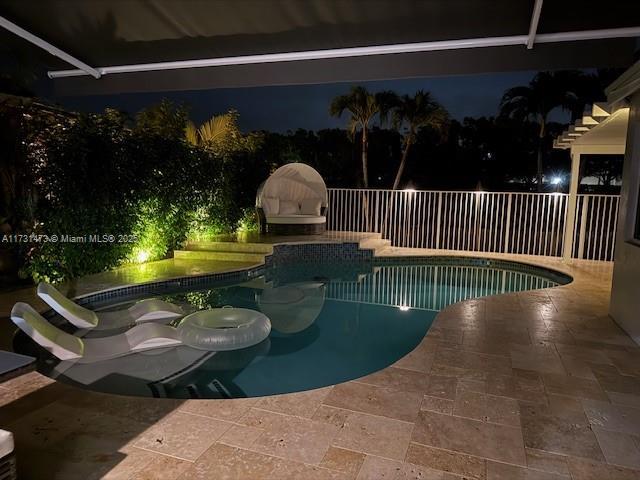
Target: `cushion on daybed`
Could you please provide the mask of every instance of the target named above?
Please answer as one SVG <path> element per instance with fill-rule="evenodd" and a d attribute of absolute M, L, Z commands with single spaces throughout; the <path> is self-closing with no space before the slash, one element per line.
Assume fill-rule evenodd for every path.
<path fill-rule="evenodd" d="M 272 224 L 319 224 L 326 223 L 326 216 L 306 215 L 298 215 L 288 215 L 266 216 L 267 223 Z"/>
<path fill-rule="evenodd" d="M 262 200 L 262 207 L 266 215 L 276 215 L 279 213 L 280 205 L 280 199 L 276 197 L 263 197 Z"/>
<path fill-rule="evenodd" d="M 284 215 L 295 215 L 300 213 L 299 206 L 297 202 L 286 200 L 280 200 L 280 207 L 278 213 L 279 216 Z"/>
<path fill-rule="evenodd" d="M 319 199 L 307 198 L 309 199 L 303 199 L 301 203 L 300 213 L 304 215 L 311 215 L 320 216 L 321 210 L 321 200 Z"/>

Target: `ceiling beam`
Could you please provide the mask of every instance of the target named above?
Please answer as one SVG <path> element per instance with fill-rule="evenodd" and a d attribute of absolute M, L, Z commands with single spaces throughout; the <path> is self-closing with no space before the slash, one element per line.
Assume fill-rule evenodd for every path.
<path fill-rule="evenodd" d="M 78 68 L 83 74 L 90 75 L 97 79 L 101 76 L 100 72 L 78 59 L 70 55 L 44 40 L 34 35 L 26 30 L 11 22 L 0 15 L 0 26 L 20 37 L 41 48 L 53 55 Z"/>
<path fill-rule="evenodd" d="M 527 42 L 527 49 L 532 49 L 535 41 L 539 21 L 543 2 L 543 0 L 535 0 L 535 2 L 530 23 L 530 25 Z"/>
<path fill-rule="evenodd" d="M 517 35 L 515 36 L 489 37 L 465 39 L 398 44 L 293 52 L 188 60 L 100 67 L 96 69 L 100 75 L 211 67 L 287 62 L 394 54 L 465 49 L 495 47 L 517 45 L 527 45 L 529 35 Z M 640 26 L 636 27 L 541 34 L 535 36 L 536 43 L 552 43 L 613 38 L 640 37 Z M 47 72 L 50 78 L 74 77 L 87 75 L 87 71 L 83 69 L 61 70 Z"/>

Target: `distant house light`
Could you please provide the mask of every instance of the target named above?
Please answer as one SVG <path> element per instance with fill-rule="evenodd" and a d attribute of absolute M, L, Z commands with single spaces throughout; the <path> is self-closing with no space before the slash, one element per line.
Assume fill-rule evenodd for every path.
<path fill-rule="evenodd" d="M 556 185 L 560 185 L 564 182 L 563 181 L 562 177 L 558 176 L 556 176 L 551 179 L 551 184 Z"/>

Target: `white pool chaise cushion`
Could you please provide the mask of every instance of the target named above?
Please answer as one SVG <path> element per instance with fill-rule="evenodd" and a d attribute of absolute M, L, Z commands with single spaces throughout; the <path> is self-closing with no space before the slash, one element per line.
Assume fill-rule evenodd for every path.
<path fill-rule="evenodd" d="M 28 304 L 21 302 L 17 302 L 14 306 L 11 312 L 11 318 L 12 322 L 33 340 L 52 354 L 62 360 L 75 360 L 81 358 L 84 354 L 84 345 L 81 339 L 59 329 L 51 324 L 46 320 Z"/>
<path fill-rule="evenodd" d="M 44 282 L 40 282 L 37 289 L 37 293 L 39 297 L 59 314 L 79 328 L 93 328 L 97 326 L 99 322 L 98 317 L 96 313 L 77 304 L 65 296 L 52 285 Z"/>
<path fill-rule="evenodd" d="M 52 285 L 44 282 L 40 282 L 37 289 L 38 296 L 61 316 L 78 328 L 85 329 L 114 329 L 126 326 L 149 321 L 170 320 L 184 316 L 184 312 L 179 306 L 157 299 L 147 299 L 136 303 L 126 310 L 103 312 L 96 313 L 79 305 L 65 296 Z"/>
<path fill-rule="evenodd" d="M 77 361 L 79 363 L 88 363 L 112 359 L 134 353 L 159 348 L 165 348 L 182 345 L 178 331 L 174 328 L 166 325 L 154 323 L 146 323 L 138 325 L 121 334 L 106 337 L 82 339 L 63 331 L 50 323 L 29 305 L 22 302 L 17 302 L 11 312 L 11 319 L 15 325 L 42 347 L 61 360 Z"/>

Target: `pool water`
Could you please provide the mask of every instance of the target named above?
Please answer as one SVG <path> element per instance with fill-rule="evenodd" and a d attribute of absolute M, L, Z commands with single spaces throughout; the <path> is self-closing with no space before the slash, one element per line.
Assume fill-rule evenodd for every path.
<path fill-rule="evenodd" d="M 558 285 L 558 278 L 544 274 L 492 266 L 431 264 L 417 262 L 413 264 L 373 266 L 293 266 L 268 269 L 261 276 L 239 284 L 222 286 L 214 284 L 195 291 L 178 291 L 161 296 L 165 300 L 179 304 L 189 311 L 229 306 L 260 310 L 271 319 L 272 331 L 267 339 L 252 347 L 226 352 L 208 352 L 184 346 L 135 354 L 112 360 L 87 364 L 63 363 L 41 351 L 39 370 L 62 381 L 92 390 L 129 395 L 180 398 L 235 398 L 261 396 L 308 390 L 355 379 L 380 370 L 396 362 L 414 349 L 424 338 L 438 311 L 452 303 L 470 298 Z M 105 336 L 105 332 L 92 332 L 87 336 Z"/>

